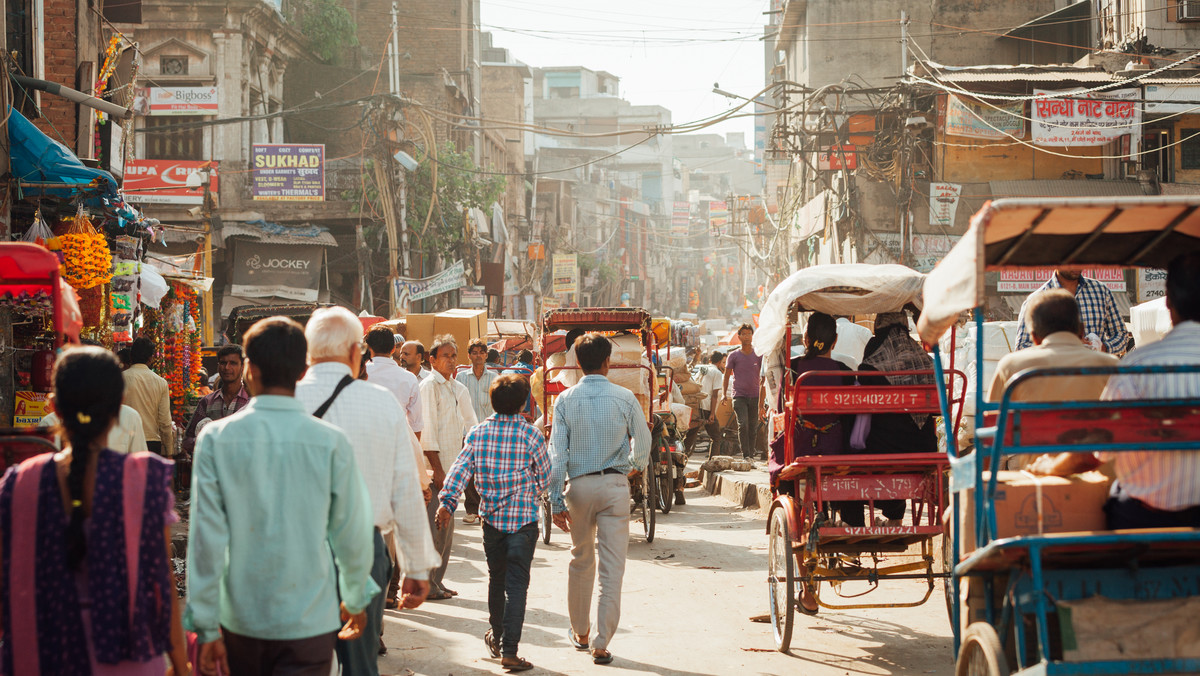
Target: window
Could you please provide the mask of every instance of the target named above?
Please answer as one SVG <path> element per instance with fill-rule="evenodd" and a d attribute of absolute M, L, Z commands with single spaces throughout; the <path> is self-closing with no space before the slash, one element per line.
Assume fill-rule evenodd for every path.
<path fill-rule="evenodd" d="M 176 129 L 168 129 L 175 126 L 203 121 L 205 116 L 149 116 L 142 118 L 147 159 L 180 160 L 200 160 L 204 158 L 203 141 L 203 127 Z M 160 128 L 169 128 L 161 131 L 155 131 Z"/>
<path fill-rule="evenodd" d="M 6 47 L 9 53 L 13 55 L 19 74 L 39 79 L 44 77 L 44 42 L 43 7 L 42 0 L 5 0 L 6 24 Z M 39 92 L 28 92 L 28 96 L 24 95 L 21 89 L 14 87 L 14 102 L 16 109 L 28 117 L 36 117 L 40 96 Z"/>
<path fill-rule="evenodd" d="M 163 76 L 167 76 L 188 75 L 188 57 L 184 55 L 182 56 L 161 56 L 159 60 L 160 72 Z"/>
<path fill-rule="evenodd" d="M 1181 164 L 1180 168 L 1185 170 L 1194 169 L 1200 169 L 1200 129 L 1181 129 Z"/>

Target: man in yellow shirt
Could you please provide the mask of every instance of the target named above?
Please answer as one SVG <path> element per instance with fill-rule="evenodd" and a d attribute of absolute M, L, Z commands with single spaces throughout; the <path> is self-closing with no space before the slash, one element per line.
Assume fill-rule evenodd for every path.
<path fill-rule="evenodd" d="M 130 349 L 131 366 L 123 372 L 125 387 L 124 403 L 134 409 L 141 417 L 147 448 L 160 455 L 170 456 L 174 454 L 173 437 L 173 426 L 170 408 L 170 393 L 167 381 L 152 371 L 148 366 L 156 347 L 148 338 L 140 337 L 133 342 Z"/>

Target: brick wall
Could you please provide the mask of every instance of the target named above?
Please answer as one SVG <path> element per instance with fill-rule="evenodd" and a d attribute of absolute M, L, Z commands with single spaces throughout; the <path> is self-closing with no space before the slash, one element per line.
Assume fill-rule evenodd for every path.
<path fill-rule="evenodd" d="M 45 80 L 74 88 L 81 86 L 76 81 L 76 70 L 79 59 L 76 50 L 76 0 L 44 0 L 45 30 Z M 64 98 L 42 92 L 41 97 L 41 107 L 43 118 L 35 121 L 36 125 L 50 137 L 65 144 L 74 151 L 75 141 L 77 105 Z"/>

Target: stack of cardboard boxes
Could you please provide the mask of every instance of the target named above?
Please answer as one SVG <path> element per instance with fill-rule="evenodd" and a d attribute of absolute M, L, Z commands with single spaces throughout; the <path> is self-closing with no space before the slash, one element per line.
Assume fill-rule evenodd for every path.
<path fill-rule="evenodd" d="M 406 316 L 407 324 L 405 337 L 409 340 L 418 340 L 428 349 L 432 344 L 436 336 L 447 334 L 454 335 L 458 348 L 458 364 L 468 364 L 467 347 L 471 340 L 478 338 L 486 339 L 488 327 L 486 310 L 462 309 L 453 309 L 435 314 L 427 314 L 411 313 Z"/>

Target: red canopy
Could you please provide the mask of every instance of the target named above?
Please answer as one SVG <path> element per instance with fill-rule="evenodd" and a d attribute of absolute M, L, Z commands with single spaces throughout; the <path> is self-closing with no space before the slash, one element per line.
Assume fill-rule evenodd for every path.
<path fill-rule="evenodd" d="M 59 262 L 57 256 L 38 244 L 26 242 L 2 242 L 0 246 L 0 295 L 25 296 L 34 296 L 40 293 L 50 296 L 54 311 L 54 319 L 57 333 L 63 334 L 77 342 L 82 320 L 72 289 L 59 278 Z"/>

